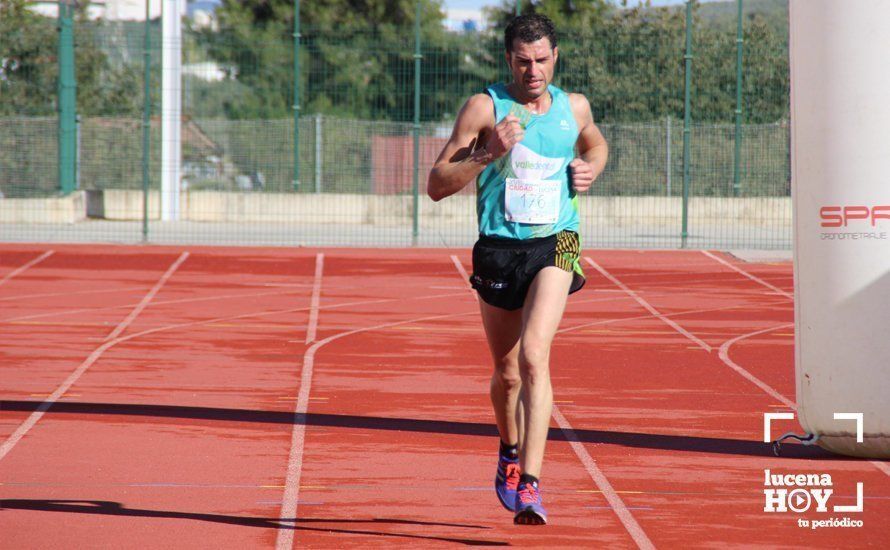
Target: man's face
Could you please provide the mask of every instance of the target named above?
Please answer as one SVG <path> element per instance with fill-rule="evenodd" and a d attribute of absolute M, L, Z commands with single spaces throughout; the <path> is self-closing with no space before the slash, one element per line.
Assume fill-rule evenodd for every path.
<path fill-rule="evenodd" d="M 531 43 L 522 42 L 518 39 L 514 39 L 512 52 L 506 52 L 506 59 L 512 73 L 514 82 L 520 91 L 532 100 L 545 95 L 548 86 L 552 80 L 558 55 L 558 48 L 552 48 L 548 37 L 544 37 Z"/>

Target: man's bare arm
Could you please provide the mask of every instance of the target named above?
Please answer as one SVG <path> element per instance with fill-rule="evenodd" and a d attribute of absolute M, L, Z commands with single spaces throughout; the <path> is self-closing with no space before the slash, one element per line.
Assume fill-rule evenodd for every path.
<path fill-rule="evenodd" d="M 492 161 L 505 155 L 517 143 L 523 139 L 524 133 L 516 116 L 508 115 L 495 126 L 493 102 L 487 94 L 478 94 L 471 97 L 461 109 L 451 137 L 436 161 L 428 179 L 427 192 L 434 202 L 458 192 L 479 175 Z M 483 144 L 478 143 L 480 139 L 484 140 Z"/>
<path fill-rule="evenodd" d="M 478 94 L 469 98 L 459 113 L 451 136 L 436 161 L 429 175 L 427 186 L 428 194 L 435 202 L 458 192 L 479 175 L 494 158 L 478 143 L 478 139 L 483 130 L 494 125 L 493 105 L 490 97 L 485 94 Z"/>
<path fill-rule="evenodd" d="M 572 161 L 571 165 L 573 178 L 573 186 L 576 192 L 586 192 L 594 181 L 604 170 L 608 157 L 608 144 L 594 122 L 589 102 L 583 94 L 570 94 L 570 101 L 579 129 L 579 136 L 576 144 L 578 152 L 578 158 Z"/>

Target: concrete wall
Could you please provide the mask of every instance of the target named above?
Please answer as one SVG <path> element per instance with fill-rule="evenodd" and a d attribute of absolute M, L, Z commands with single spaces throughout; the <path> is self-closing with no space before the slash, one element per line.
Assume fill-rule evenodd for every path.
<path fill-rule="evenodd" d="M 411 224 L 413 205 L 412 196 L 386 195 L 325 194 L 285 194 L 190 191 L 182 194 L 181 209 L 184 221 L 217 222 L 256 222 L 329 224 L 363 224 L 379 226 L 402 226 Z M 682 199 L 673 197 L 605 197 L 587 196 L 580 199 L 580 206 L 585 226 L 606 225 L 612 227 L 654 226 L 677 227 L 682 215 Z M 791 198 L 725 198 L 697 197 L 689 200 L 689 225 L 697 223 L 781 227 L 791 227 Z M 0 199 L 0 222 L 37 223 L 72 223 L 86 218 L 86 204 L 82 191 L 65 198 L 37 199 Z M 475 220 L 475 196 L 459 195 L 434 203 L 422 194 L 420 205 L 420 222 L 422 227 L 440 227 L 444 225 L 462 225 Z M 140 220 L 142 216 L 142 192 L 137 190 L 105 190 L 103 194 L 105 220 Z M 149 196 L 149 219 L 159 219 L 159 192 L 153 191 Z"/>
<path fill-rule="evenodd" d="M 85 192 L 78 191 L 64 197 L 38 198 L 6 198 L 0 199 L 0 223 L 31 223 L 36 224 L 47 223 L 51 224 L 66 223 L 73 223 L 84 220 L 86 216 L 86 203 Z"/>
<path fill-rule="evenodd" d="M 104 218 L 112 220 L 141 220 L 143 216 L 143 193 L 139 190 L 123 190 L 107 189 L 101 192 L 104 200 Z M 152 191 L 148 193 L 149 201 L 149 219 L 159 219 L 160 191 Z M 188 194 L 186 193 L 181 196 L 183 211 L 188 201 Z"/>
<path fill-rule="evenodd" d="M 349 224 L 398 225 L 410 224 L 413 211 L 413 197 L 396 195 L 306 194 L 281 195 L 263 194 L 201 192 L 188 193 L 186 213 L 189 220 L 199 221 L 344 223 Z M 580 198 L 580 209 L 586 224 L 618 226 L 676 226 L 682 218 L 682 202 L 680 198 L 656 197 L 588 197 Z M 791 227 L 791 198 L 725 198 L 697 197 L 689 200 L 689 224 L 698 222 L 760 225 L 764 223 Z M 476 219 L 475 196 L 461 194 L 436 203 L 421 195 L 420 204 L 420 226 L 438 226 L 450 224 L 463 224 Z"/>

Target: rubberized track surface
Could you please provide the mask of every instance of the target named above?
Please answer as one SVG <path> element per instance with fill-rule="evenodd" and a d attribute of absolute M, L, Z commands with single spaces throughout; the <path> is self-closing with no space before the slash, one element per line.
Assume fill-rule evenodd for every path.
<path fill-rule="evenodd" d="M 883 547 L 890 521 L 890 469 L 886 463 L 835 457 L 816 448 L 788 445 L 778 459 L 763 442 L 763 413 L 794 410 L 792 274 L 790 264 L 750 264 L 721 253 L 686 251 L 589 251 L 586 255 L 587 287 L 572 297 L 552 352 L 556 404 L 541 486 L 552 524 L 545 527 L 514 526 L 491 489 L 497 440 L 487 395 L 490 368 L 476 303 L 462 272 L 469 269 L 469 251 L 1 245 L 0 266 L 0 548 L 215 548 L 506 545 L 549 547 Z M 764 469 L 777 473 L 828 473 L 833 483 L 830 505 L 855 505 L 856 482 L 864 483 L 864 512 L 764 513 Z M 863 520 L 863 527 L 801 528 L 798 521 L 834 518 Z M 799 429 L 795 421 L 777 421 L 772 434 Z"/>

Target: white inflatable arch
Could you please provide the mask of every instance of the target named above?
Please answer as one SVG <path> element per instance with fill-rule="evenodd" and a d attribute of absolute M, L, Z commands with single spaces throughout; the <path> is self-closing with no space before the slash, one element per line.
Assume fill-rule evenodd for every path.
<path fill-rule="evenodd" d="M 890 0 L 791 0 L 790 21 L 792 179 L 795 226 L 795 264 L 796 382 L 799 421 L 805 430 L 818 436 L 818 444 L 835 453 L 875 458 L 890 458 Z M 862 415 L 862 442 L 858 442 L 855 412 Z"/>

